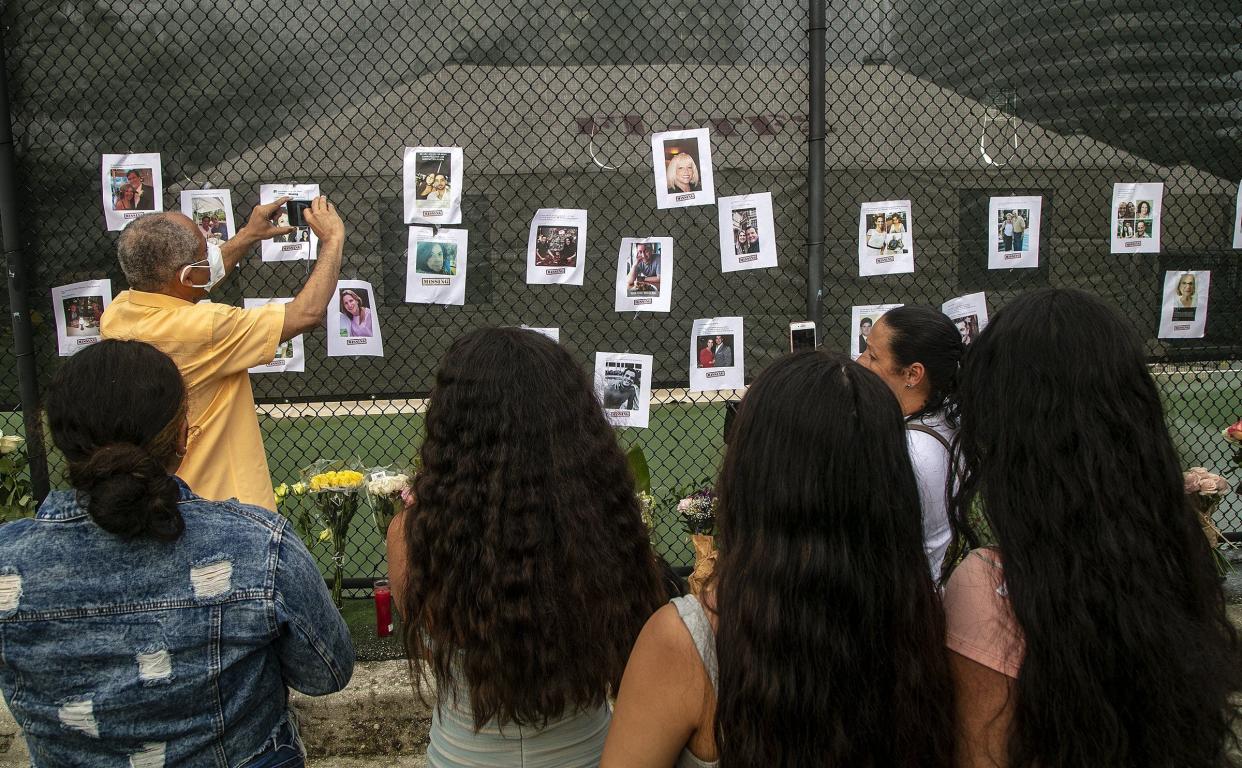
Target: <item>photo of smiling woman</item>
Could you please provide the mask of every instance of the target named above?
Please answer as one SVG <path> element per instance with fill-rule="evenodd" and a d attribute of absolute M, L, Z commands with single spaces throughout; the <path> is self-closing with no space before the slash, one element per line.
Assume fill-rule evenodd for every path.
<path fill-rule="evenodd" d="M 353 338 L 361 337 L 368 338 L 373 335 L 373 315 L 370 307 L 369 295 L 364 291 L 360 293 L 352 289 L 342 289 L 339 294 L 340 324 L 341 330 L 346 332 L 347 336 Z"/>
<path fill-rule="evenodd" d="M 684 140 L 677 143 L 670 142 L 666 147 L 667 160 L 666 167 L 667 191 L 672 194 L 684 193 L 701 191 L 702 187 L 701 178 L 697 162 L 694 157 L 697 153 L 697 140 Z"/>

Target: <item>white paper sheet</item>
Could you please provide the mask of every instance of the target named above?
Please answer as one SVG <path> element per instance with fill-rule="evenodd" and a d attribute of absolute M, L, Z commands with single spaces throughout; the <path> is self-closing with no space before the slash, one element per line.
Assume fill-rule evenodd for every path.
<path fill-rule="evenodd" d="M 84 348 L 100 341 L 100 318 L 112 299 L 111 280 L 101 279 L 80 282 L 51 288 L 51 294 L 60 356 L 69 356 Z"/>
<path fill-rule="evenodd" d="M 1240 182 L 1236 198 L 1234 218 L 1233 237 L 1233 249 L 1242 249 L 1242 182 Z"/>
<path fill-rule="evenodd" d="M 468 242 L 468 231 L 463 229 L 452 229 L 440 228 L 436 234 L 430 227 L 414 226 L 408 228 L 406 302 L 451 305 L 463 305 L 465 300 Z"/>
<path fill-rule="evenodd" d="M 140 153 L 136 154 L 102 154 L 101 175 L 102 203 L 107 231 L 118 231 L 135 218 L 148 213 L 164 211 L 161 155 L 157 153 Z"/>
<path fill-rule="evenodd" d="M 778 266 L 776 238 L 773 220 L 772 195 L 766 192 L 757 194 L 723 197 L 718 200 L 718 223 L 721 254 L 721 269 L 725 272 L 774 267 Z"/>
<path fill-rule="evenodd" d="M 291 233 L 261 242 L 261 257 L 263 262 L 293 261 L 316 258 L 318 240 L 309 226 L 304 226 Z M 321 195 L 319 184 L 265 184 L 260 186 L 260 204 L 270 203 L 282 197 L 288 197 L 293 200 L 310 201 Z M 278 226 L 290 226 L 287 204 L 276 210 L 271 222 Z"/>
<path fill-rule="evenodd" d="M 876 322 L 888 311 L 904 305 L 899 303 L 887 304 L 858 305 L 851 308 L 851 359 L 857 359 L 867 348 L 867 340 Z"/>
<path fill-rule="evenodd" d="M 858 233 L 859 276 L 869 276 L 908 273 L 914 272 L 914 242 L 915 238 L 911 212 L 911 201 L 907 200 L 862 203 L 860 210 Z"/>
<path fill-rule="evenodd" d="M 1115 183 L 1114 187 L 1111 216 L 1111 252 L 1115 254 L 1128 253 L 1160 253 L 1161 221 L 1163 183 Z"/>
<path fill-rule="evenodd" d="M 583 209 L 538 209 L 530 225 L 528 239 L 526 280 L 527 284 L 551 284 L 582 285 L 585 269 L 588 212 Z"/>
<path fill-rule="evenodd" d="M 988 269 L 1037 268 L 1039 261 L 1039 245 L 1042 220 L 1042 197 L 1035 196 L 1017 197 L 991 197 L 989 203 L 989 212 L 985 230 L 988 246 Z"/>
<path fill-rule="evenodd" d="M 653 359 L 651 355 L 620 353 L 597 352 L 595 356 L 595 387 L 607 419 L 612 425 L 646 428 L 649 422 L 649 416 Z"/>
<path fill-rule="evenodd" d="M 230 189 L 200 189 L 198 190 L 183 190 L 180 194 L 180 207 L 183 214 L 191 218 L 200 229 L 209 243 L 220 245 L 236 234 L 235 222 Z"/>
<path fill-rule="evenodd" d="M 615 290 L 615 309 L 619 312 L 633 311 L 658 312 L 670 312 L 674 269 L 673 242 L 670 237 L 642 238 L 624 238 L 619 248 Z"/>
<path fill-rule="evenodd" d="M 690 340 L 689 387 L 690 391 L 711 391 L 741 389 L 745 384 L 743 317 L 722 317 L 695 320 L 692 325 Z"/>
<path fill-rule="evenodd" d="M 405 147 L 403 155 L 403 187 L 404 219 L 405 223 L 458 224 L 462 221 L 461 203 L 463 192 L 464 160 L 462 147 Z"/>
<path fill-rule="evenodd" d="M 987 325 L 988 321 L 988 313 L 985 292 L 978 292 L 948 300 L 942 304 L 942 312 L 952 320 L 957 328 L 963 342 L 968 345 L 974 341 Z"/>
<path fill-rule="evenodd" d="M 1165 273 L 1164 287 L 1158 338 L 1202 338 L 1205 334 L 1209 303 L 1210 271 L 1169 271 Z"/>
<path fill-rule="evenodd" d="M 384 356 L 380 321 L 375 294 L 370 282 L 355 280 L 340 280 L 327 308 L 327 353 L 329 357 L 354 356 Z"/>
<path fill-rule="evenodd" d="M 534 327 L 521 324 L 520 328 L 540 334 L 548 338 L 557 343 L 560 343 L 560 328 L 554 327 Z"/>
<path fill-rule="evenodd" d="M 248 372 L 256 374 L 305 372 L 305 356 L 303 335 L 299 334 L 279 345 L 274 359 L 269 363 L 252 367 Z M 292 301 L 292 297 L 281 297 L 277 298 L 243 298 L 243 307 L 247 309 L 263 306 L 267 304 L 276 303 L 284 304 Z"/>
<path fill-rule="evenodd" d="M 709 132 L 707 128 L 654 133 L 651 138 L 655 185 L 658 209 L 669 209 L 713 204 L 715 200 L 712 162 Z"/>

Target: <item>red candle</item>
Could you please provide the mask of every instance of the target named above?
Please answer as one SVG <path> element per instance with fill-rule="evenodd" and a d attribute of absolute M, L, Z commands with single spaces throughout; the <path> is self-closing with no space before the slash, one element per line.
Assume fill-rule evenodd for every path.
<path fill-rule="evenodd" d="M 374 596 L 376 615 L 377 637 L 388 637 L 393 633 L 394 627 L 392 619 L 392 598 L 388 580 L 377 580 L 374 584 Z"/>

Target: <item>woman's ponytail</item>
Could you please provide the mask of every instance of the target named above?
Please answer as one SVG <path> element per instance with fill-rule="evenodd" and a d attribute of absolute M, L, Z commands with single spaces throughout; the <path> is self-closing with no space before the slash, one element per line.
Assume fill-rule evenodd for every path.
<path fill-rule="evenodd" d="M 130 444 L 118 443 L 101 447 L 83 461 L 69 461 L 70 482 L 82 493 L 92 519 L 106 531 L 127 538 L 146 537 L 167 541 L 176 540 L 184 530 L 184 524 L 177 506 L 179 493 L 176 483 L 159 461 L 143 448 Z"/>

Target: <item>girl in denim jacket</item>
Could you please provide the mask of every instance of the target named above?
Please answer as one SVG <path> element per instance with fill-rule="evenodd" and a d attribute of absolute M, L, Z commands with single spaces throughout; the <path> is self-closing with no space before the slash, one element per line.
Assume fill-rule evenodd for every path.
<path fill-rule="evenodd" d="M 62 366 L 47 393 L 46 410 L 54 442 L 66 457 L 72 490 L 50 493 L 35 518 L 0 526 L 0 688 L 25 735 L 33 766 L 216 766 L 268 768 L 303 765 L 303 751 L 288 709 L 286 685 L 315 696 L 341 690 L 350 678 L 355 657 L 344 622 L 334 608 L 314 560 L 284 519 L 254 505 L 201 499 L 174 474 L 189 438 L 186 392 L 176 366 L 165 354 L 142 342 L 107 340 L 81 351 Z"/>

